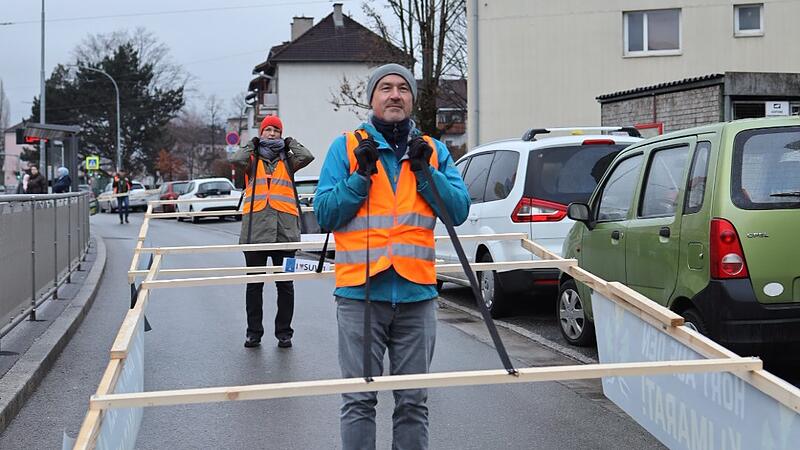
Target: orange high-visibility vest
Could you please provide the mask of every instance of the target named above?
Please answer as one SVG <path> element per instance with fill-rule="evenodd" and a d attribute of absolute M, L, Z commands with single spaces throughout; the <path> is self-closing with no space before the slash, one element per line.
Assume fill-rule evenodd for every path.
<path fill-rule="evenodd" d="M 252 212 L 257 212 L 263 210 L 268 204 L 275 210 L 298 216 L 297 206 L 294 194 L 294 189 L 291 178 L 282 159 L 278 161 L 272 174 L 268 174 L 265 169 L 263 162 L 259 161 L 256 172 L 255 185 L 255 201 L 252 207 Z M 249 214 L 251 210 L 250 202 L 253 191 L 253 186 L 247 173 L 245 175 L 247 188 L 246 189 L 241 212 L 245 214 Z M 250 160 L 254 162 L 252 156 Z"/>
<path fill-rule="evenodd" d="M 407 160 L 402 162 L 395 190 L 393 190 L 387 172 L 379 159 L 377 163 L 378 173 L 372 176 L 372 182 L 369 194 L 369 206 L 365 201 L 350 222 L 333 232 L 336 244 L 335 261 L 336 287 L 359 286 L 366 282 L 366 250 L 368 244 L 370 251 L 370 277 L 392 267 L 404 278 L 418 284 L 436 284 L 434 230 L 436 215 L 417 190 L 416 178 Z M 346 146 L 351 175 L 358 167 L 354 152 L 359 143 L 354 133 L 346 133 Z M 435 142 L 429 137 L 423 136 L 433 150 L 430 160 L 430 166 L 438 169 L 438 159 Z M 356 130 L 364 138 L 369 137 L 364 130 Z"/>

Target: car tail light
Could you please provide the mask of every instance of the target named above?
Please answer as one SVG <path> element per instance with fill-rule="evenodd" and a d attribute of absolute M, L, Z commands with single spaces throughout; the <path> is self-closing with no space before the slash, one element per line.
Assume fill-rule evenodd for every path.
<path fill-rule="evenodd" d="M 710 268 L 712 278 L 721 279 L 748 278 L 748 271 L 740 241 L 735 228 L 729 221 L 719 218 L 715 218 L 711 220 L 710 231 L 710 255 L 711 259 Z"/>
<path fill-rule="evenodd" d="M 582 142 L 582 145 L 614 145 L 617 143 L 612 139 L 587 139 Z"/>
<path fill-rule="evenodd" d="M 539 222 L 557 222 L 563 219 L 566 215 L 567 206 L 559 203 L 527 197 L 523 197 L 516 206 L 511 216 L 511 220 L 516 223 Z"/>

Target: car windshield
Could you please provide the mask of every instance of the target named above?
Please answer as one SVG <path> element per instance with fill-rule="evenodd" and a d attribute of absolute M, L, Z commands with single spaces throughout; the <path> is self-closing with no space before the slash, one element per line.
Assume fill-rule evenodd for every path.
<path fill-rule="evenodd" d="M 309 194 L 314 194 L 316 190 L 317 186 L 317 181 L 311 181 L 307 182 L 297 182 L 296 185 L 298 195 Z"/>
<path fill-rule="evenodd" d="M 533 150 L 529 154 L 525 190 L 525 196 L 554 202 L 566 205 L 572 202 L 587 202 L 597 184 L 614 158 L 628 144 L 592 144 L 544 148 Z"/>
<path fill-rule="evenodd" d="M 777 209 L 800 208 L 800 127 L 775 128 L 751 130 L 739 133 L 735 139 L 731 179 L 731 197 L 735 205 L 744 209 Z"/>

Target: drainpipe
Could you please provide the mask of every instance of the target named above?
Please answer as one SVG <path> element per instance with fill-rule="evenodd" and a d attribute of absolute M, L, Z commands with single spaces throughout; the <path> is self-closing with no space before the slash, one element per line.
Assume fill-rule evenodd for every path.
<path fill-rule="evenodd" d="M 478 21 L 479 17 L 478 8 L 478 0 L 470 0 L 467 5 L 467 11 L 469 19 L 468 24 L 468 99 L 468 146 L 467 151 L 480 143 L 479 90 L 479 36 Z"/>

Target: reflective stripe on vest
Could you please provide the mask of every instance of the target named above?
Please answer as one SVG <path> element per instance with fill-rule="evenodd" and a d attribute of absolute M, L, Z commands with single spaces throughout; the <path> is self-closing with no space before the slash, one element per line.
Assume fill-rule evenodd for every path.
<path fill-rule="evenodd" d="M 365 201 L 351 221 L 334 231 L 336 246 L 335 261 L 336 287 L 359 286 L 365 283 L 366 247 L 369 240 L 370 271 L 371 277 L 391 267 L 403 278 L 418 284 L 435 284 L 435 249 L 433 235 L 436 218 L 432 209 L 417 191 L 416 177 L 410 169 L 410 161 L 401 161 L 397 185 L 393 190 L 383 163 L 378 161 L 378 173 L 372 176 L 372 182 L 369 194 L 369 217 Z M 354 151 L 359 142 L 354 133 L 348 133 L 345 139 L 351 174 L 357 167 Z M 433 150 L 429 163 L 438 170 L 438 156 L 435 143 L 429 136 L 423 136 Z M 367 138 L 366 132 L 358 130 L 363 138 Z"/>
<path fill-rule="evenodd" d="M 275 210 L 298 216 L 297 208 L 294 195 L 294 188 L 285 165 L 283 161 L 278 161 L 272 174 L 268 174 L 265 169 L 263 163 L 258 164 L 256 173 L 255 186 L 255 201 L 252 207 L 253 212 L 257 212 L 263 210 L 268 204 Z M 245 214 L 250 214 L 250 205 L 253 188 L 253 184 L 248 180 L 241 211 Z"/>

